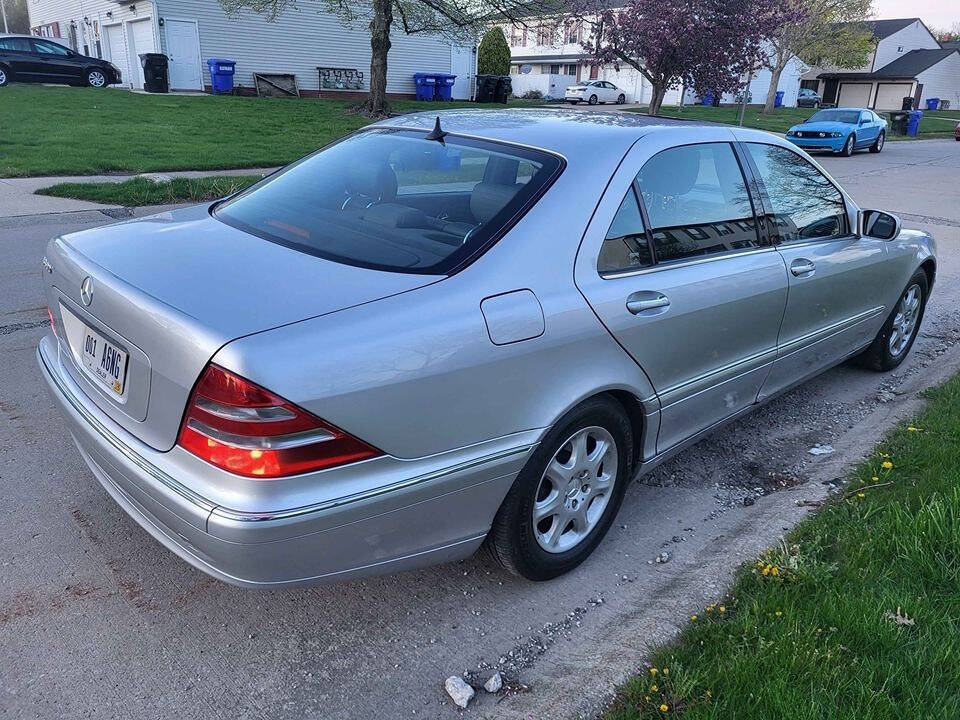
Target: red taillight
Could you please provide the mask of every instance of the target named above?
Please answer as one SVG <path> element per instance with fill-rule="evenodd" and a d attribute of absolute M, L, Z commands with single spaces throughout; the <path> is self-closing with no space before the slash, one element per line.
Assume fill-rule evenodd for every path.
<path fill-rule="evenodd" d="M 59 337 L 59 332 L 58 334 L 56 322 L 51 310 L 48 306 L 47 308 L 47 313 L 51 328 L 55 336 Z"/>
<path fill-rule="evenodd" d="M 320 419 L 263 388 L 211 363 L 205 370 L 192 393 L 179 435 L 179 445 L 207 462 L 235 474 L 257 478 L 275 478 L 323 469 L 371 458 L 381 454 L 379 450 Z"/>

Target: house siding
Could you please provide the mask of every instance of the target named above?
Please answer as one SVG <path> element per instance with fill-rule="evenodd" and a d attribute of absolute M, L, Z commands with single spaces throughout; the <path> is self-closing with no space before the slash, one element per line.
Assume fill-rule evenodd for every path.
<path fill-rule="evenodd" d="M 357 21 L 351 27 L 342 23 L 318 2 L 306 0 L 287 10 L 274 22 L 267 22 L 263 16 L 246 9 L 228 17 L 216 0 L 158 0 L 161 16 L 198 21 L 204 85 L 211 85 L 207 59 L 213 57 L 236 60 L 235 84 L 244 87 L 254 87 L 253 73 L 295 73 L 300 90 L 320 90 L 317 66 L 353 68 L 363 72 L 365 89 L 369 87 L 370 41 L 366 21 Z M 420 35 L 408 36 L 394 28 L 388 60 L 387 91 L 391 93 L 414 94 L 413 73 L 421 71 L 451 72 L 451 43 L 445 39 Z M 167 42 L 161 33 L 164 51 Z"/>
<path fill-rule="evenodd" d="M 911 50 L 920 49 L 937 49 L 941 46 L 921 22 L 917 21 L 883 39 L 878 44 L 874 59 L 872 70 L 876 71 L 898 59 Z M 903 48 L 899 53 L 898 48 Z"/>
<path fill-rule="evenodd" d="M 942 60 L 937 64 L 918 74 L 918 81 L 923 84 L 921 103 L 921 109 L 925 108 L 924 99 L 937 97 L 943 100 L 949 100 L 952 108 L 960 108 L 960 52 L 956 52 Z"/>

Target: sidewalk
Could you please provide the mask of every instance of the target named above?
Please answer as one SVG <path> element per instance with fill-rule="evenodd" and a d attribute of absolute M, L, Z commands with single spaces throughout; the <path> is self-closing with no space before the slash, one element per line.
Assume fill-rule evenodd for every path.
<path fill-rule="evenodd" d="M 12 178 L 0 178 L 0 217 L 9 217 L 90 210 L 114 209 L 120 206 L 101 204 L 66 198 L 60 198 L 34 194 L 36 190 L 63 183 L 118 183 L 142 176 L 160 180 L 177 177 L 191 178 L 217 176 L 237 176 L 269 174 L 277 168 L 250 168 L 244 169 L 201 171 L 176 171 L 156 173 L 83 176 L 59 176 Z"/>

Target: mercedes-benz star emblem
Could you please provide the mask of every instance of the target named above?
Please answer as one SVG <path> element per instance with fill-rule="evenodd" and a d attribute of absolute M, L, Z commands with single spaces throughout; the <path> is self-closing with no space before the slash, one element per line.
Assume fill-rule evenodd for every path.
<path fill-rule="evenodd" d="M 86 276 L 81 284 L 80 293 L 81 300 L 85 306 L 89 306 L 92 301 L 94 289 L 93 279 L 89 276 Z"/>

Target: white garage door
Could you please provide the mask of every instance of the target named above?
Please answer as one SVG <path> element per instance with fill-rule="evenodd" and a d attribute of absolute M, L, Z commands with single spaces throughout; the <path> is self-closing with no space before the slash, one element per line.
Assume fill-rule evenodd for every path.
<path fill-rule="evenodd" d="M 906 83 L 898 84 L 892 83 L 879 84 L 875 108 L 878 110 L 900 110 L 902 106 L 903 98 L 912 95 L 912 83 Z"/>
<path fill-rule="evenodd" d="M 151 53 L 156 52 L 153 39 L 152 20 L 147 18 L 128 23 L 128 28 L 130 49 L 129 60 L 130 78 L 135 88 L 142 88 L 144 83 L 143 71 L 139 55 L 145 53 Z"/>
<path fill-rule="evenodd" d="M 838 106 L 843 107 L 851 107 L 864 108 L 868 107 L 872 88 L 872 84 L 847 83 L 843 83 L 840 87 Z"/>
<path fill-rule="evenodd" d="M 108 25 L 103 28 L 106 35 L 107 57 L 112 63 L 120 69 L 123 74 L 123 81 L 126 86 L 130 81 L 129 72 L 127 62 L 126 48 L 123 37 L 123 27 L 120 23 L 115 25 Z"/>

